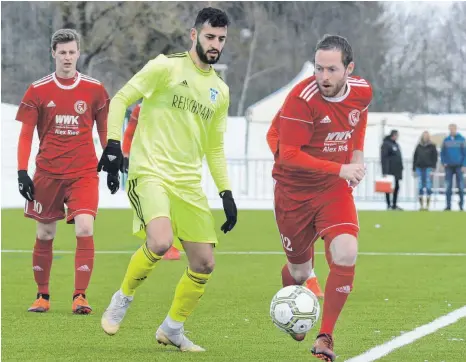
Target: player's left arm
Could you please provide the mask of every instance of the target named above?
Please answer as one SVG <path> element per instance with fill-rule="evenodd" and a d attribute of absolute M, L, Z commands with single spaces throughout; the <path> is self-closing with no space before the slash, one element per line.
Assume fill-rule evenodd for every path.
<path fill-rule="evenodd" d="M 361 111 L 360 118 L 355 130 L 353 152 L 351 158 L 350 163 L 355 164 L 364 164 L 364 143 L 366 131 L 368 116 L 368 109 L 372 99 L 372 88 L 369 86 L 367 96 L 367 106 Z M 351 181 L 349 186 L 355 187 L 358 183 Z"/>
<path fill-rule="evenodd" d="M 364 163 L 364 142 L 367 124 L 368 108 L 364 109 L 361 113 L 359 122 L 355 131 L 354 145 L 353 152 L 351 159 L 351 163 L 355 163 L 360 164 Z"/>
<path fill-rule="evenodd" d="M 229 99 L 226 99 L 224 103 L 221 107 L 215 114 L 209 129 L 208 138 L 208 147 L 206 151 L 206 157 L 210 172 L 220 194 L 223 191 L 231 189 L 228 177 L 226 160 L 224 150 L 224 134 L 226 130 L 229 103 Z"/>
<path fill-rule="evenodd" d="M 220 197 L 222 198 L 223 206 L 226 218 L 226 222 L 221 226 L 221 230 L 225 233 L 231 231 L 237 222 L 237 208 L 232 193 L 228 177 L 227 166 L 224 149 L 224 134 L 226 130 L 229 104 L 229 93 L 226 97 L 222 106 L 216 113 L 209 128 L 208 139 L 208 147 L 206 151 L 206 158 L 210 172 L 219 192 Z"/>
<path fill-rule="evenodd" d="M 109 109 L 109 105 L 110 99 L 108 94 L 103 84 L 97 95 L 97 99 L 94 116 L 96 123 L 98 133 L 100 142 L 102 149 L 105 149 L 107 142 L 107 121 Z"/>

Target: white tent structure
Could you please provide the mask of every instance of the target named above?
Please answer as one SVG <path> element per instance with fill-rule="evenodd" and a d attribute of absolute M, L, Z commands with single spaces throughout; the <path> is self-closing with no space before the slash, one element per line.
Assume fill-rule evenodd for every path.
<path fill-rule="evenodd" d="M 269 95 L 263 99 L 247 108 L 245 113 L 246 123 L 245 146 L 244 153 L 246 158 L 263 158 L 265 154 L 269 153 L 265 137 L 268 128 L 273 118 L 283 104 L 287 96 L 295 85 L 314 74 L 314 67 L 312 63 L 307 60 L 304 64 L 299 74 L 286 85 Z M 255 143 L 252 146 L 251 142 Z"/>
<path fill-rule="evenodd" d="M 250 124 L 251 122 L 258 123 L 270 123 L 277 112 L 284 102 L 288 94 L 296 84 L 307 78 L 312 76 L 314 73 L 314 65 L 308 61 L 304 63 L 304 64 L 299 74 L 285 86 L 256 103 L 250 106 L 246 111 L 246 119 Z"/>

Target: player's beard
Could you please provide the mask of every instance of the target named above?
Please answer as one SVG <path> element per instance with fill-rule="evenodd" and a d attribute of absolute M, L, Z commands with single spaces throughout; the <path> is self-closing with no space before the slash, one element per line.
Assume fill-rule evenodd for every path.
<path fill-rule="evenodd" d="M 215 64 L 219 61 L 221 54 L 221 53 L 219 50 L 217 57 L 213 59 L 209 58 L 206 51 L 205 50 L 200 43 L 199 38 L 197 39 L 196 50 L 197 54 L 199 58 L 203 63 L 208 64 Z"/>
<path fill-rule="evenodd" d="M 327 97 L 331 98 L 336 96 L 342 89 L 342 88 L 346 87 L 346 79 L 344 78 L 338 83 L 334 86 L 329 87 L 327 88 L 322 85 L 318 84 L 319 90 L 325 97 Z"/>

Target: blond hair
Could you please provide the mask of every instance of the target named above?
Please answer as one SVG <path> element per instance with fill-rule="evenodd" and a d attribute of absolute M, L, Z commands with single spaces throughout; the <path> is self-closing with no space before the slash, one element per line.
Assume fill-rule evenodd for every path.
<path fill-rule="evenodd" d="M 76 41 L 78 49 L 79 51 L 80 47 L 80 35 L 73 29 L 60 29 L 55 32 L 52 36 L 51 41 L 51 47 L 53 51 L 55 51 L 58 43 L 66 43 L 74 41 Z"/>

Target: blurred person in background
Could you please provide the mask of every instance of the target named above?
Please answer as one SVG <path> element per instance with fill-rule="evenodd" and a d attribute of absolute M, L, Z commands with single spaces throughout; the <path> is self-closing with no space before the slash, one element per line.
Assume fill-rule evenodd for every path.
<path fill-rule="evenodd" d="M 435 144 L 431 141 L 429 131 L 424 131 L 421 136 L 420 140 L 415 150 L 413 158 L 413 172 L 415 177 L 418 177 L 419 196 L 420 210 L 428 210 L 432 193 L 432 181 L 431 179 L 432 171 L 436 169 L 438 154 Z M 424 190 L 425 188 L 426 198 L 425 209 L 424 207 Z"/>
<path fill-rule="evenodd" d="M 446 206 L 445 211 L 450 211 L 451 209 L 452 188 L 453 182 L 453 176 L 456 175 L 456 184 L 459 191 L 459 207 L 462 212 L 464 205 L 464 178 L 463 174 L 466 170 L 466 150 L 465 139 L 461 134 L 457 132 L 457 124 L 450 124 L 449 129 L 450 133 L 443 141 L 441 149 L 441 162 L 445 170 L 446 196 Z"/>
<path fill-rule="evenodd" d="M 393 195 L 393 199 L 391 203 L 390 198 L 390 194 L 386 192 L 386 197 L 387 209 L 402 210 L 401 208 L 397 206 L 397 201 L 399 189 L 399 182 L 402 178 L 403 166 L 401 151 L 398 143 L 396 142 L 399 136 L 398 130 L 392 130 L 389 135 L 386 136 L 381 147 L 381 154 L 382 172 L 384 177 L 388 175 L 393 175 L 395 178 L 395 185 Z"/>

